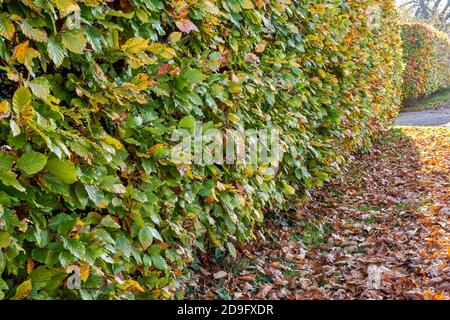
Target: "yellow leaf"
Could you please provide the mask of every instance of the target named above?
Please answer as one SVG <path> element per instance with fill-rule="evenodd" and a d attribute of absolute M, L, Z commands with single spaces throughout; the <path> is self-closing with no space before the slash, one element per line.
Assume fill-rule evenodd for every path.
<path fill-rule="evenodd" d="M 140 37 L 134 37 L 129 39 L 128 39 L 124 45 L 122 45 L 122 50 L 130 54 L 133 54 L 144 51 L 147 48 L 148 44 L 148 40 L 144 39 Z"/>
<path fill-rule="evenodd" d="M 30 257 L 27 261 L 27 273 L 30 274 L 33 270 L 35 265 L 33 260 Z"/>
<path fill-rule="evenodd" d="M 151 157 L 152 156 L 157 152 L 163 148 L 164 148 L 164 144 L 157 144 L 153 146 L 146 152 L 147 155 Z"/>
<path fill-rule="evenodd" d="M 1 18 L 0 21 L 0 35 L 9 40 L 11 40 L 15 32 L 15 27 L 13 23 L 9 20 L 6 18 Z"/>
<path fill-rule="evenodd" d="M 113 146 L 116 150 L 120 150 L 122 147 L 122 145 L 120 141 L 109 135 L 104 135 L 106 136 L 103 136 L 102 140 L 109 145 Z"/>
<path fill-rule="evenodd" d="M 32 288 L 32 285 L 31 280 L 26 280 L 17 287 L 15 296 L 11 299 L 14 300 L 18 300 L 22 299 L 28 295 Z"/>
<path fill-rule="evenodd" d="M 4 100 L 0 102 L 0 119 L 3 118 L 8 117 L 10 114 L 10 105 L 8 101 Z"/>
<path fill-rule="evenodd" d="M 124 282 L 126 286 L 126 290 L 133 291 L 143 292 L 145 291 L 143 287 L 136 281 L 131 279 L 127 280 L 124 281 Z"/>
<path fill-rule="evenodd" d="M 72 12 L 78 11 L 81 9 L 80 8 L 76 2 L 75 0 L 53 0 L 60 13 L 61 17 L 63 17 Z"/>
<path fill-rule="evenodd" d="M 86 281 L 89 278 L 90 266 L 88 263 L 85 263 L 80 265 L 80 278 L 82 281 Z"/>
<path fill-rule="evenodd" d="M 250 0 L 243 0 L 241 4 L 241 7 L 244 9 L 254 9 L 255 7 L 252 1 Z"/>
<path fill-rule="evenodd" d="M 29 43 L 28 39 L 27 41 L 24 42 L 16 46 L 10 59 L 10 64 L 17 60 L 18 61 L 28 67 L 31 68 L 32 64 L 32 59 L 35 58 L 40 58 L 40 54 L 37 50 L 28 47 Z"/>

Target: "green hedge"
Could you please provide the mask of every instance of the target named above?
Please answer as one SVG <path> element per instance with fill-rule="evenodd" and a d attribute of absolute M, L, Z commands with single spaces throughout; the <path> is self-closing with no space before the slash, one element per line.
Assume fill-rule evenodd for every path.
<path fill-rule="evenodd" d="M 405 65 L 403 91 L 405 100 L 413 99 L 425 96 L 450 86 L 450 40 L 446 34 L 437 30 L 430 25 L 418 23 L 412 23 L 401 25 L 402 34 L 401 34 L 403 45 L 403 57 Z"/>
<path fill-rule="evenodd" d="M 196 263 L 196 252 L 217 247 L 235 254 L 234 243 L 252 238 L 254 226 L 261 222 L 267 210 L 291 209 L 338 169 L 352 151 L 369 146 L 372 139 L 388 128 L 399 110 L 401 77 L 400 42 L 393 1 L 281 0 L 168 1 L 154 0 L 87 0 L 13 1 L 3 0 L 0 18 L 0 45 L 2 89 L 0 108 L 0 295 L 5 298 L 28 299 L 66 298 L 129 299 L 182 297 L 189 264 Z M 169 138 L 176 127 L 189 127 L 195 119 L 216 128 L 274 128 L 280 130 L 285 154 L 276 176 L 262 175 L 258 167 L 240 165 L 178 166 L 168 157 L 174 143 Z M 75 267 L 80 269 L 81 289 L 67 289 L 68 274 Z M 367 12 L 380 5 L 381 25 Z"/>

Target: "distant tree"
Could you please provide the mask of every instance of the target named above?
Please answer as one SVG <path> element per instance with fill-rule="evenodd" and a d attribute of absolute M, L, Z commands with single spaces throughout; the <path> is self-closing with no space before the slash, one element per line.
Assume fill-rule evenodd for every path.
<path fill-rule="evenodd" d="M 445 32 L 449 33 L 450 29 L 449 22 L 450 24 L 450 0 L 405 0 L 400 2 L 399 6 L 401 19 L 405 21 L 416 21 L 425 22 L 431 24 L 438 29 Z"/>

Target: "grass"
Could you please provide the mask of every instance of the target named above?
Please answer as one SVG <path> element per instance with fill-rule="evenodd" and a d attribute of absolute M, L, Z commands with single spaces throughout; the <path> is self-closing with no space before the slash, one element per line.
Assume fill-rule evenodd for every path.
<path fill-rule="evenodd" d="M 435 109 L 450 106 L 450 87 L 445 89 L 444 89 L 425 97 L 407 101 L 404 105 L 401 111 L 419 111 L 429 109 Z"/>

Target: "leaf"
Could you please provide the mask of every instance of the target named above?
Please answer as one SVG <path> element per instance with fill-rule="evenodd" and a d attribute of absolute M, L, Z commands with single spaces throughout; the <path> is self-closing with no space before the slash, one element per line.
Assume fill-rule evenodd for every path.
<path fill-rule="evenodd" d="M 182 33 L 180 32 L 172 32 L 169 37 L 169 42 L 171 43 L 175 43 L 182 39 Z"/>
<path fill-rule="evenodd" d="M 15 92 L 13 96 L 13 108 L 16 113 L 17 114 L 22 118 L 27 119 L 31 119 L 34 113 L 34 110 L 31 105 L 32 100 L 32 96 L 30 91 L 28 88 L 24 87 L 19 87 Z"/>
<path fill-rule="evenodd" d="M 21 30 L 24 35 L 28 38 L 35 41 L 40 42 L 46 42 L 48 39 L 46 32 L 36 28 L 34 28 L 26 21 L 28 20 L 23 20 L 20 25 Z"/>
<path fill-rule="evenodd" d="M 4 100 L 0 102 L 0 119 L 8 117 L 10 114 L 10 103 L 6 100 Z"/>
<path fill-rule="evenodd" d="M 153 264 L 154 264 L 156 268 L 163 271 L 167 270 L 168 267 L 166 262 L 164 258 L 160 255 L 159 254 L 155 254 L 150 256 Z"/>
<path fill-rule="evenodd" d="M 185 72 L 185 75 L 191 82 L 195 84 L 203 82 L 206 77 L 200 70 L 194 69 L 190 69 Z"/>
<path fill-rule="evenodd" d="M 68 250 L 72 255 L 79 259 L 84 259 L 85 253 L 85 248 L 83 244 L 79 241 L 75 239 L 69 238 L 64 238 L 63 240 L 63 244 L 64 248 Z"/>
<path fill-rule="evenodd" d="M 32 287 L 34 289 L 39 289 L 44 288 L 51 279 L 52 277 L 52 272 L 44 266 L 40 266 L 33 270 L 33 271 L 30 276 Z"/>
<path fill-rule="evenodd" d="M 252 1 L 250 0 L 243 0 L 241 3 L 241 7 L 244 9 L 254 9 L 255 7 Z"/>
<path fill-rule="evenodd" d="M 10 171 L 2 171 L 4 170 L 0 171 L 0 181 L 2 181 L 5 186 L 11 186 L 18 190 L 22 192 L 26 191 L 26 190 L 19 182 L 16 177 L 16 174 Z"/>
<path fill-rule="evenodd" d="M 56 66 L 57 67 L 59 67 L 62 63 L 64 59 L 65 55 L 64 47 L 62 45 L 55 37 L 51 36 L 48 41 L 47 46 L 47 52 L 50 58 Z"/>
<path fill-rule="evenodd" d="M 107 215 L 108 216 L 103 217 L 100 222 L 100 225 L 102 225 L 109 228 L 119 229 L 121 228 L 119 223 L 111 216 Z"/>
<path fill-rule="evenodd" d="M 20 110 L 31 103 L 31 99 L 32 97 L 30 92 L 28 88 L 24 87 L 19 87 L 15 92 L 13 98 L 13 106 L 16 112 L 20 113 Z"/>
<path fill-rule="evenodd" d="M 18 300 L 27 297 L 32 288 L 32 285 L 31 280 L 27 280 L 23 282 L 16 288 L 16 292 L 12 300 Z"/>
<path fill-rule="evenodd" d="M 10 234 L 8 232 L 0 231 L 0 248 L 7 248 L 10 244 L 12 240 L 12 238 Z"/>
<path fill-rule="evenodd" d="M 0 18 L 0 35 L 8 40 L 11 40 L 15 32 L 15 27 L 13 23 L 11 21 L 4 17 Z"/>
<path fill-rule="evenodd" d="M 8 170 L 13 166 L 14 162 L 14 157 L 11 155 L 3 151 L 0 151 L 0 170 Z"/>
<path fill-rule="evenodd" d="M 90 265 L 88 263 L 84 263 L 80 265 L 80 278 L 82 281 L 86 281 L 89 277 L 90 269 Z"/>
<path fill-rule="evenodd" d="M 48 225 L 48 227 L 52 230 L 56 230 L 57 234 L 60 235 L 64 235 L 66 234 L 75 226 L 76 222 L 76 218 L 64 213 L 60 213 L 51 219 Z"/>
<path fill-rule="evenodd" d="M 57 179 L 67 184 L 71 184 L 77 181 L 77 175 L 75 166 L 72 161 L 65 159 L 61 160 L 57 158 L 52 158 L 48 160 L 47 165 L 46 166 L 49 172 L 53 174 Z"/>
<path fill-rule="evenodd" d="M 163 241 L 163 239 L 159 232 L 154 228 L 150 228 L 150 230 L 154 238 L 159 239 L 157 240 Z"/>
<path fill-rule="evenodd" d="M 14 137 L 18 136 L 21 132 L 21 130 L 17 123 L 13 120 L 10 120 L 10 128 L 12 132 L 13 137 Z"/>
<path fill-rule="evenodd" d="M 135 54 L 143 51 L 147 48 L 148 44 L 148 40 L 144 39 L 140 37 L 136 37 L 128 39 L 124 45 L 122 45 L 122 50 L 130 54 Z"/>
<path fill-rule="evenodd" d="M 67 15 L 72 12 L 78 11 L 81 9 L 80 8 L 76 2 L 75 0 L 51 0 L 54 2 L 60 13 L 61 17 L 63 17 Z"/>
<path fill-rule="evenodd" d="M 17 162 L 16 167 L 23 171 L 29 175 L 33 175 L 42 170 L 45 166 L 47 162 L 47 157 L 43 154 L 38 152 L 32 151 L 24 154 L 19 158 Z"/>
<path fill-rule="evenodd" d="M 148 226 L 144 226 L 139 232 L 138 237 L 141 244 L 142 245 L 142 249 L 145 250 L 152 244 L 153 240 L 152 230 Z"/>
<path fill-rule="evenodd" d="M 219 271 L 213 274 L 214 279 L 217 279 L 215 280 L 219 279 L 224 278 L 228 276 L 227 272 L 223 271 Z"/>
<path fill-rule="evenodd" d="M 30 88 L 34 95 L 38 98 L 45 100 L 49 97 L 50 93 L 50 84 L 46 77 L 41 76 L 34 79 L 30 82 Z"/>
<path fill-rule="evenodd" d="M 84 49 L 87 42 L 87 40 L 83 34 L 79 31 L 77 30 L 74 30 L 63 33 L 61 37 L 62 39 L 62 44 L 70 51 L 77 54 L 82 54 Z"/>
<path fill-rule="evenodd" d="M 195 126 L 196 124 L 195 119 L 194 117 L 189 115 L 184 117 L 179 121 L 178 126 L 180 128 L 186 129 L 190 131 L 191 133 L 194 132 Z"/>
<path fill-rule="evenodd" d="M 174 21 L 178 29 L 183 32 L 186 33 L 188 33 L 192 31 L 196 31 L 199 32 L 199 30 L 196 25 L 192 23 L 192 21 L 187 18 L 185 18 L 183 19 Z"/>
<path fill-rule="evenodd" d="M 40 53 L 36 50 L 32 48 L 29 48 L 29 42 L 28 40 L 16 46 L 10 59 L 10 64 L 17 60 L 19 63 L 24 64 L 27 68 L 29 72 L 33 74 L 32 69 L 31 69 L 33 65 L 33 59 L 35 58 L 39 58 L 41 57 Z"/>

